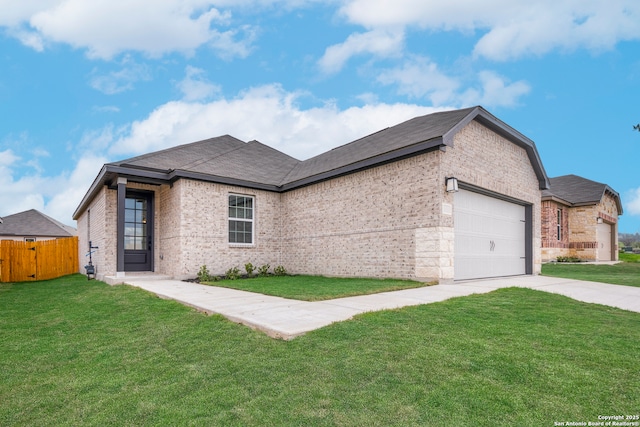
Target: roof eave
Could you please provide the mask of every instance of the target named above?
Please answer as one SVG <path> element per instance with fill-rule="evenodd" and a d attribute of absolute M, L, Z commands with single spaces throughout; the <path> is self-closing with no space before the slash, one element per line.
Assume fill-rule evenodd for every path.
<path fill-rule="evenodd" d="M 73 214 L 73 220 L 77 220 L 82 212 L 84 211 L 90 202 L 95 196 L 100 188 L 104 183 L 105 177 L 107 173 L 107 169 L 109 165 L 105 164 L 103 166 L 91 185 Z"/>
<path fill-rule="evenodd" d="M 540 190 L 545 190 L 550 188 L 549 180 L 534 142 L 515 129 L 500 120 L 487 111 L 483 107 L 478 106 L 468 113 L 467 116 L 450 129 L 442 138 L 444 144 L 453 147 L 454 137 L 461 129 L 472 121 L 475 120 L 495 132 L 521 147 L 525 149 L 538 179 Z"/>
<path fill-rule="evenodd" d="M 219 183 L 269 191 L 280 191 L 280 186 L 273 184 L 266 184 L 231 178 L 183 170 L 175 170 L 167 171 L 148 168 L 134 167 L 127 165 L 123 165 L 105 164 L 72 216 L 76 221 L 97 194 L 102 186 L 107 185 L 113 180 L 113 176 L 126 178 L 132 182 L 136 182 L 159 185 L 164 184 L 170 184 L 181 178 L 185 178 L 202 181 Z"/>
<path fill-rule="evenodd" d="M 102 186 L 107 185 L 113 175 L 126 178 L 135 182 L 152 183 L 159 184 L 169 182 L 169 171 L 163 171 L 155 169 L 126 166 L 111 164 L 105 164 L 87 192 L 78 207 L 74 212 L 73 219 L 77 220 L 81 214 L 87 207 L 99 191 Z"/>
<path fill-rule="evenodd" d="M 574 204 L 564 199 L 558 197 L 554 195 L 546 195 L 541 198 L 542 201 L 553 201 L 570 207 L 574 206 L 572 205 Z"/>
<path fill-rule="evenodd" d="M 338 168 L 294 181 L 285 183 L 279 188 L 283 192 L 288 191 L 352 173 L 379 166 L 431 151 L 439 149 L 444 147 L 442 138 L 438 137 L 390 152 L 349 164 Z"/>
<path fill-rule="evenodd" d="M 175 170 L 168 174 L 168 182 L 174 182 L 182 178 L 208 182 L 215 182 L 215 183 L 231 185 L 274 192 L 278 192 L 281 188 L 275 184 L 267 184 L 256 182 L 243 180 L 235 178 L 214 175 L 182 170 Z"/>

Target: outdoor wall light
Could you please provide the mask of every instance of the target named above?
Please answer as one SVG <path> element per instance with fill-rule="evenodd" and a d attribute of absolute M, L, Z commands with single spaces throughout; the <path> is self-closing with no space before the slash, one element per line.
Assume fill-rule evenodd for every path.
<path fill-rule="evenodd" d="M 600 224 L 604 223 L 603 222 L 603 219 L 600 217 L 597 218 L 597 223 Z"/>
<path fill-rule="evenodd" d="M 445 178 L 446 182 L 446 191 L 450 193 L 453 192 L 457 192 L 459 191 L 457 178 L 453 177 L 447 177 L 449 178 Z"/>

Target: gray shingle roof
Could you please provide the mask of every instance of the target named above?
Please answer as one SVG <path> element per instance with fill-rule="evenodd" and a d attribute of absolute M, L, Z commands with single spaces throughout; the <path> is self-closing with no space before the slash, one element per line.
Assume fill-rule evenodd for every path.
<path fill-rule="evenodd" d="M 231 136 L 227 135 L 179 146 L 112 163 L 112 165 L 154 169 L 165 171 L 183 171 L 272 185 L 279 185 L 283 179 L 299 161 L 283 153 L 256 141 L 246 143 Z"/>
<path fill-rule="evenodd" d="M 417 117 L 397 125 L 382 130 L 347 144 L 333 149 L 298 164 L 282 184 L 286 184 L 317 175 L 368 159 L 440 137 L 446 134 L 471 112 L 474 108 L 463 109 L 436 113 L 424 116 Z"/>
<path fill-rule="evenodd" d="M 281 192 L 335 177 L 447 146 L 453 146 L 454 135 L 470 121 L 475 120 L 526 150 L 542 189 L 548 187 L 548 178 L 533 142 L 489 113 L 481 107 L 477 107 L 448 111 L 417 117 L 341 146 L 304 161 L 298 160 L 256 141 L 247 143 L 227 135 L 178 146 L 105 165 L 74 213 L 76 220 L 102 185 L 112 185 L 118 176 L 134 181 L 161 184 L 182 178 L 196 179 Z"/>
<path fill-rule="evenodd" d="M 55 237 L 71 237 L 77 235 L 76 229 L 72 227 L 65 225 L 50 217 L 34 209 L 3 217 L 3 221 L 0 224 L 0 236 L 32 236 Z"/>
<path fill-rule="evenodd" d="M 542 198 L 558 198 L 576 206 L 594 204 L 600 203 L 608 190 L 614 197 L 618 206 L 619 214 L 623 214 L 619 194 L 606 184 L 597 182 L 575 175 L 566 175 L 564 176 L 549 178 L 550 188 L 542 192 Z"/>

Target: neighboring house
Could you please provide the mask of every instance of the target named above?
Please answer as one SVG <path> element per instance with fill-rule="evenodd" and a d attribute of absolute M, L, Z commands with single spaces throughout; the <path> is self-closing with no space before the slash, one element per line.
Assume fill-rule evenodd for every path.
<path fill-rule="evenodd" d="M 614 261 L 618 259 L 618 217 L 623 211 L 619 194 L 606 184 L 596 182 L 574 175 L 567 175 L 550 179 L 550 188 L 542 192 L 542 261 L 554 261 L 560 256 L 578 258 L 591 261 Z"/>
<path fill-rule="evenodd" d="M 194 277 L 203 264 L 215 275 L 245 263 L 283 265 L 291 273 L 336 276 L 391 277 L 439 281 L 539 273 L 541 264 L 541 189 L 548 188 L 548 179 L 533 142 L 479 106 L 418 117 L 336 148 L 302 162 L 256 141 L 243 142 L 228 135 L 188 144 L 104 165 L 73 215 L 78 222 L 80 255 L 86 253 L 90 242 L 99 248 L 92 257 L 100 278 L 120 283 L 129 271 L 151 271 L 179 278 Z"/>
<path fill-rule="evenodd" d="M 49 240 L 67 237 L 72 237 L 77 235 L 75 228 L 65 225 L 54 219 L 34 209 L 3 217 L 0 223 L 0 240 L 35 241 Z"/>

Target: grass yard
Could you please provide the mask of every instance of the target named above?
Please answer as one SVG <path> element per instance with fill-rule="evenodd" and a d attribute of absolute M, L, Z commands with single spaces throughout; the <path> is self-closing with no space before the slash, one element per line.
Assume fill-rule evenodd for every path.
<path fill-rule="evenodd" d="M 234 426 L 425 426 L 475 425 L 480 426 L 552 426 L 556 422 L 595 422 L 599 415 L 637 414 L 640 408 L 640 314 L 573 301 L 565 297 L 526 289 L 513 288 L 426 305 L 362 315 L 351 321 L 338 323 L 290 341 L 273 340 L 262 333 L 228 321 L 219 316 L 207 316 L 179 304 L 128 286 L 111 286 L 76 275 L 50 281 L 19 284 L 0 284 L 0 426 L 56 425 L 121 426 L 153 425 Z"/>
<path fill-rule="evenodd" d="M 614 265 L 577 264 L 565 263 L 555 263 L 543 264 L 542 271 L 543 275 L 581 280 L 640 287 L 640 255 L 636 254 L 620 254 L 621 263 Z"/>
<path fill-rule="evenodd" d="M 219 286 L 293 299 L 308 301 L 316 301 L 332 299 L 357 295 L 361 295 L 421 287 L 436 284 L 405 280 L 383 279 L 347 278 L 337 280 L 329 277 L 296 275 L 297 276 L 279 276 L 255 277 L 248 279 L 226 280 L 204 283 L 214 286 Z"/>

